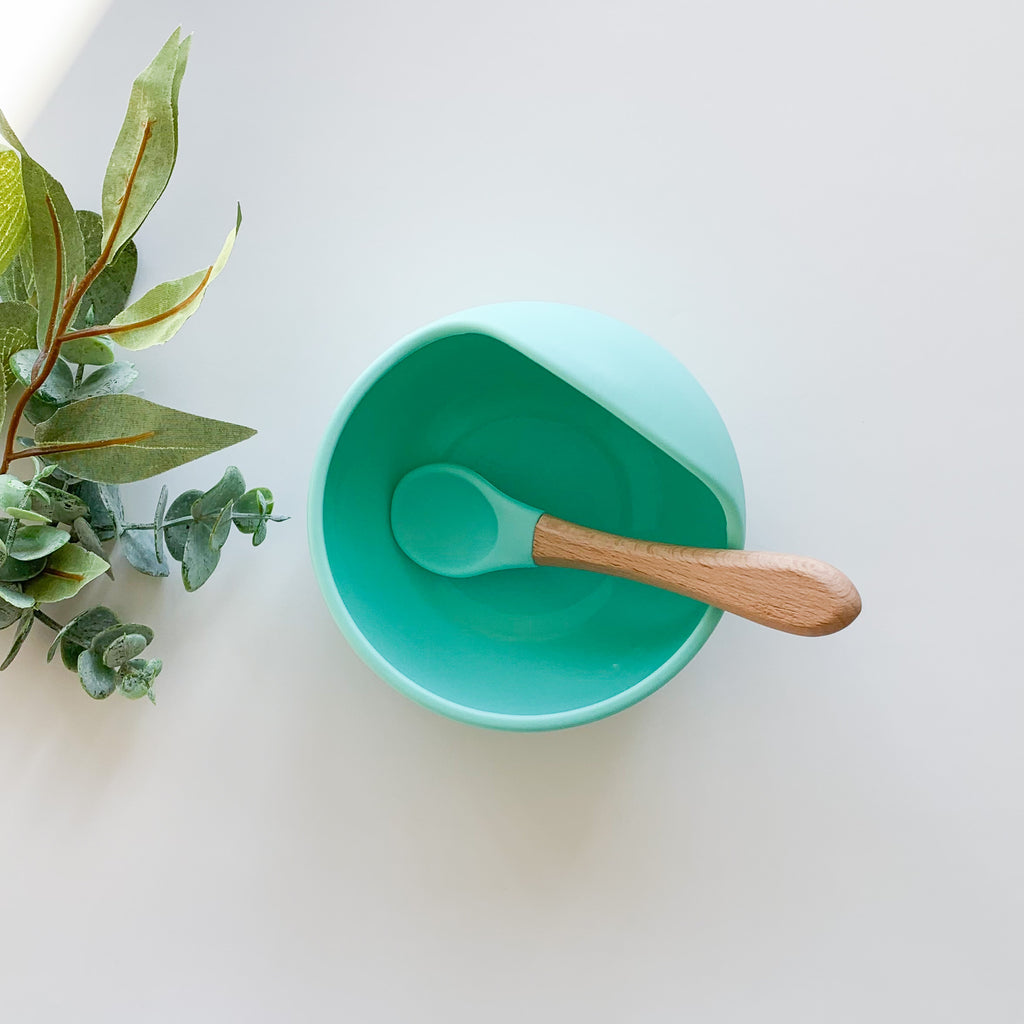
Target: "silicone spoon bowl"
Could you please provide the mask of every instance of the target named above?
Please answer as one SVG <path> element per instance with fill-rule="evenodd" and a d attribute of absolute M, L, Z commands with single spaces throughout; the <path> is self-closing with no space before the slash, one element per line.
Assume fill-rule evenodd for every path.
<path fill-rule="evenodd" d="M 547 303 L 509 303 L 466 311 L 428 325 L 393 346 L 352 385 L 324 433 L 309 487 L 308 526 L 313 565 L 328 608 L 355 650 L 377 674 L 408 697 L 459 721 L 503 729 L 536 730 L 577 726 L 619 711 L 654 692 L 683 668 L 706 641 L 723 613 L 701 602 L 625 579 L 551 568 L 515 569 L 463 578 L 436 575 L 410 561 L 395 541 L 389 518 L 394 488 L 409 470 L 438 461 L 466 465 L 533 508 L 621 535 L 708 548 L 743 548 L 743 494 L 739 469 L 726 428 L 706 393 L 674 356 L 635 328 L 586 309 Z M 339 653 L 339 682 L 352 683 L 353 663 Z"/>
<path fill-rule="evenodd" d="M 850 624 L 860 612 L 861 600 L 852 583 L 836 568 L 814 559 L 774 553 L 705 549 L 640 541 L 598 531 L 549 516 L 504 494 L 478 474 L 460 465 L 435 464 L 414 469 L 399 482 L 392 501 L 391 522 L 397 543 L 413 561 L 432 572 L 456 578 L 515 568 L 557 566 L 619 576 L 684 594 L 772 628 L 805 636 L 828 635 Z"/>

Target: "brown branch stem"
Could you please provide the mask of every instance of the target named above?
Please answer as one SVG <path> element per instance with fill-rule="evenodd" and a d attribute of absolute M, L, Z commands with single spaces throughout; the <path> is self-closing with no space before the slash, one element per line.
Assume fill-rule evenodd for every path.
<path fill-rule="evenodd" d="M 28 457 L 48 457 L 52 455 L 129 444 L 148 439 L 155 436 L 156 431 L 149 431 L 136 435 L 105 439 L 94 441 L 72 442 L 28 448 L 15 452 L 11 457 L 11 461 Z"/>
<path fill-rule="evenodd" d="M 87 272 L 66 303 L 56 333 L 59 344 L 68 327 L 78 305 L 88 289 L 107 264 L 113 254 L 114 245 L 123 220 L 134 183 L 153 129 L 154 121 L 147 121 L 142 139 L 132 168 L 126 180 L 125 192 L 122 196 L 107 242 L 94 264 Z"/>
<path fill-rule="evenodd" d="M 175 315 L 189 306 L 202 292 L 208 283 L 212 274 L 212 264 L 207 270 L 198 286 L 183 300 L 166 311 L 140 321 L 116 325 L 103 325 L 63 334 L 58 336 L 57 343 L 61 345 L 68 341 L 92 337 L 113 335 L 132 331 L 154 325 Z"/>
<path fill-rule="evenodd" d="M 53 344 L 53 337 L 63 285 L 63 238 L 56 212 L 48 194 L 45 197 L 54 235 L 56 254 L 54 293 L 53 306 L 44 341 L 44 347 L 32 370 L 30 382 L 24 390 L 13 410 L 6 437 L 3 459 L 0 463 L 0 473 L 6 473 L 12 458 L 18 429 L 24 410 L 33 394 L 40 388 L 56 362 L 59 350 L 59 344 Z M 40 368 L 39 362 L 41 358 L 44 362 Z"/>
<path fill-rule="evenodd" d="M 63 279 L 63 238 L 59 222 L 48 194 L 46 200 L 54 232 L 56 245 L 56 277 L 54 301 L 41 354 L 33 368 L 30 380 L 12 411 L 0 467 L 0 473 L 6 473 L 12 460 L 25 456 L 25 452 L 15 453 L 14 448 L 20 423 L 28 402 L 45 380 L 56 363 L 61 345 L 67 340 L 66 331 L 78 306 L 88 289 L 109 262 L 145 150 L 152 133 L 154 121 L 147 121 L 137 155 L 128 177 L 107 242 L 96 261 L 65 299 L 62 311 L 59 304 Z"/>

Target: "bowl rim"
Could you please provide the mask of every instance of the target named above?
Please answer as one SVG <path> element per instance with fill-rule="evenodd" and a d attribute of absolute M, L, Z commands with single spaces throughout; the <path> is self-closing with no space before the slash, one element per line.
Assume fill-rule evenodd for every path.
<path fill-rule="evenodd" d="M 634 685 L 594 704 L 543 714 L 522 714 L 488 711 L 451 701 L 418 684 L 381 655 L 356 624 L 339 592 L 328 562 L 323 517 L 327 477 L 340 436 L 352 413 L 372 386 L 393 367 L 414 352 L 446 337 L 471 333 L 487 335 L 519 351 L 517 343 L 508 333 L 480 319 L 488 310 L 511 305 L 551 306 L 592 311 L 556 303 L 524 302 L 480 306 L 447 316 L 417 329 L 384 351 L 357 376 L 331 417 L 317 449 L 307 495 L 307 539 L 315 576 L 331 615 L 359 657 L 379 677 L 416 702 L 451 719 L 473 725 L 508 731 L 541 731 L 561 729 L 600 720 L 625 709 L 653 693 L 680 672 L 698 652 L 723 616 L 722 610 L 708 606 L 693 630 L 671 657 Z M 742 546 L 745 526 L 742 508 L 718 482 L 673 450 L 667 453 L 706 484 L 718 500 L 726 516 L 727 542 L 734 546 Z M 581 382 L 527 356 L 592 400 L 599 401 Z M 611 402 L 599 402 L 630 427 L 645 436 L 643 428 Z"/>

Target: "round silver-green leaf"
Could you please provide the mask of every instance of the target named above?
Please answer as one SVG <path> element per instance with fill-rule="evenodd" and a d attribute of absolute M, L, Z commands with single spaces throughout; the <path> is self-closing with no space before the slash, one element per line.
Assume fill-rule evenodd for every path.
<path fill-rule="evenodd" d="M 83 689 L 94 699 L 103 699 L 111 695 L 117 687 L 117 673 L 105 665 L 99 656 L 91 650 L 83 650 L 78 657 L 76 665 Z"/>
<path fill-rule="evenodd" d="M 9 545 L 9 557 L 24 561 L 31 560 L 49 555 L 68 543 L 70 535 L 67 531 L 47 525 L 23 525 L 18 528 L 13 540 Z"/>
<path fill-rule="evenodd" d="M 102 656 L 103 663 L 109 668 L 115 669 L 119 668 L 138 656 L 148 646 L 148 641 L 144 636 L 134 633 L 126 633 L 114 639 L 105 649 Z"/>
<path fill-rule="evenodd" d="M 115 352 L 108 343 L 101 338 L 96 337 L 71 339 L 61 345 L 61 357 L 70 363 L 103 366 L 114 362 L 116 357 Z"/>
<path fill-rule="evenodd" d="M 181 523 L 165 527 L 164 534 L 168 552 L 177 561 L 182 561 L 190 523 Z M 202 496 L 202 492 L 196 489 L 192 489 L 185 492 L 173 501 L 167 510 L 165 518 L 171 521 L 191 515 L 191 508 L 194 502 Z"/>

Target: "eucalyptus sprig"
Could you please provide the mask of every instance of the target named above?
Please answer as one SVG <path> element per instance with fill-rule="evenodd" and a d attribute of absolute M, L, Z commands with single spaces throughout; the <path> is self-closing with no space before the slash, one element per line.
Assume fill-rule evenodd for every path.
<path fill-rule="evenodd" d="M 198 308 L 207 288 L 227 263 L 241 222 L 240 208 L 217 259 L 192 274 L 160 284 L 130 303 L 138 257 L 134 237 L 166 187 L 176 159 L 178 140 L 178 97 L 191 43 L 176 30 L 133 85 L 124 121 L 106 169 L 99 212 L 75 210 L 58 180 L 32 158 L 0 112 L 0 367 L 0 418 L 6 410 L 8 391 L 19 387 L 0 454 L 0 629 L 16 626 L 12 646 L 0 669 L 12 663 L 36 621 L 57 631 L 47 659 L 57 651 L 91 697 L 104 698 L 117 691 L 130 698 L 150 696 L 162 662 L 140 657 L 154 637 L 149 626 L 123 622 L 106 606 L 89 607 L 62 626 L 41 607 L 68 599 L 102 574 L 112 575 L 109 546 L 116 542 L 132 568 L 154 577 L 169 576 L 169 558 L 180 563 L 185 590 L 198 590 L 215 570 L 232 527 L 260 545 L 272 520 L 273 494 L 263 486 L 247 490 L 241 473 L 233 466 L 207 491 L 189 489 L 168 504 L 168 488 L 161 489 L 152 521 L 137 524 L 126 519 L 119 485 L 150 477 L 253 436 L 251 428 L 168 408 L 131 393 L 139 374 L 134 364 L 118 357 L 115 345 L 132 352 L 168 341 Z M 9 471 L 18 460 L 31 460 L 35 471 L 27 481 Z"/>

